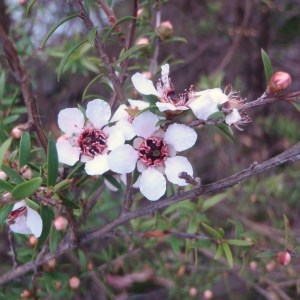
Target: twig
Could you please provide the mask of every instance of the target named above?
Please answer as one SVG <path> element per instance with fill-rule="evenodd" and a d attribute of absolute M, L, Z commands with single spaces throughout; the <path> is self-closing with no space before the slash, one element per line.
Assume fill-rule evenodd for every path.
<path fill-rule="evenodd" d="M 13 238 L 12 233 L 9 229 L 8 234 L 8 238 L 11 252 L 13 265 L 13 269 L 14 269 L 18 266 L 16 250 L 15 249 L 14 241 Z"/>
<path fill-rule="evenodd" d="M 33 91 L 30 77 L 23 66 L 20 60 L 15 46 L 13 42 L 9 38 L 1 25 L 0 26 L 0 44 L 2 47 L 6 56 L 8 62 L 12 71 L 13 76 L 20 86 L 23 98 L 26 106 L 28 117 L 28 128 L 33 128 L 36 132 L 39 140 L 45 152 L 47 151 L 47 146 L 48 142 L 41 123 L 36 103 L 36 98 L 33 94 Z"/>
<path fill-rule="evenodd" d="M 79 242 L 79 245 L 98 239 L 105 238 L 105 235 L 112 232 L 117 227 L 131 220 L 144 215 L 150 215 L 155 211 L 165 208 L 172 204 L 195 197 L 195 193 L 203 194 L 217 192 L 233 186 L 255 175 L 281 165 L 290 161 L 292 162 L 300 160 L 300 142 L 280 154 L 262 163 L 258 163 L 249 167 L 238 173 L 213 183 L 201 186 L 201 191 L 197 191 L 198 188 L 179 194 L 173 196 L 164 200 L 158 201 L 145 207 L 121 215 L 117 218 L 103 227 L 93 231 L 84 235 Z M 37 261 L 29 262 L 15 269 L 0 276 L 0 284 L 4 284 L 35 269 L 37 267 L 41 265 L 45 262 L 75 248 L 75 245 L 70 245 L 66 239 L 58 247 L 58 249 L 53 253 L 47 253 L 44 257 Z"/>

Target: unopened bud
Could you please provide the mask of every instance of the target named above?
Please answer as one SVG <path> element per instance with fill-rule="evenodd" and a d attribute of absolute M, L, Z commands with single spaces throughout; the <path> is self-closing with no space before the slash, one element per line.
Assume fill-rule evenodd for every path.
<path fill-rule="evenodd" d="M 78 289 L 80 285 L 80 279 L 76 276 L 74 276 L 70 278 L 69 281 L 69 285 L 71 289 Z"/>
<path fill-rule="evenodd" d="M 210 290 L 205 290 L 203 294 L 203 299 L 208 300 L 213 298 L 213 292 Z"/>
<path fill-rule="evenodd" d="M 269 272 L 271 272 L 275 269 L 276 265 L 276 262 L 274 260 L 270 261 L 266 266 L 266 270 Z"/>
<path fill-rule="evenodd" d="M 24 289 L 20 295 L 22 299 L 29 299 L 31 296 L 32 295 L 30 290 L 26 289 Z"/>
<path fill-rule="evenodd" d="M 29 245 L 33 247 L 35 247 L 37 245 L 38 239 L 33 235 L 31 235 L 28 240 Z"/>
<path fill-rule="evenodd" d="M 285 266 L 289 264 L 291 260 L 291 256 L 290 251 L 286 250 L 285 251 L 279 252 L 276 257 L 277 257 L 277 262 L 283 266 Z"/>
<path fill-rule="evenodd" d="M 170 38 L 174 33 L 173 26 L 171 22 L 169 21 L 163 21 L 156 29 L 156 34 L 161 38 L 159 39 L 164 40 Z"/>
<path fill-rule="evenodd" d="M 65 217 L 61 216 L 58 216 L 53 222 L 54 226 L 57 231 L 62 231 L 66 229 L 68 225 L 68 221 Z"/>
<path fill-rule="evenodd" d="M 257 263 L 255 261 L 251 261 L 249 264 L 249 269 L 253 271 L 257 270 Z"/>
<path fill-rule="evenodd" d="M 33 175 L 33 171 L 32 170 L 29 166 L 25 165 L 25 166 L 21 168 L 19 172 L 22 177 L 27 180 L 28 180 L 32 179 Z"/>
<path fill-rule="evenodd" d="M 2 194 L 2 198 L 4 202 L 7 202 L 12 201 L 13 197 L 12 199 L 12 196 L 10 192 L 5 192 Z"/>
<path fill-rule="evenodd" d="M 16 139 L 20 139 L 23 131 L 17 126 L 15 127 L 11 130 L 11 136 Z"/>
<path fill-rule="evenodd" d="M 283 91 L 288 88 L 291 84 L 291 77 L 289 73 L 281 71 L 278 71 L 272 75 L 269 81 L 267 89 L 267 92 L 273 94 L 279 93 Z"/>
<path fill-rule="evenodd" d="M 43 265 L 43 269 L 48 272 L 54 271 L 56 267 L 56 259 L 54 258 L 52 259 L 51 259 L 45 263 Z"/>
<path fill-rule="evenodd" d="M 189 290 L 189 295 L 192 297 L 196 297 L 198 291 L 197 290 L 195 287 L 191 287 Z"/>
<path fill-rule="evenodd" d="M 137 39 L 135 43 L 137 45 L 145 45 L 145 46 L 149 44 L 150 42 L 148 38 L 146 37 L 142 37 L 138 39 Z"/>
<path fill-rule="evenodd" d="M 0 172 L 0 179 L 4 181 L 6 181 L 8 177 L 5 172 L 1 171 Z"/>
<path fill-rule="evenodd" d="M 137 13 L 137 17 L 138 19 L 143 17 L 145 14 L 145 9 L 143 8 L 139 8 L 141 9 L 138 9 Z"/>

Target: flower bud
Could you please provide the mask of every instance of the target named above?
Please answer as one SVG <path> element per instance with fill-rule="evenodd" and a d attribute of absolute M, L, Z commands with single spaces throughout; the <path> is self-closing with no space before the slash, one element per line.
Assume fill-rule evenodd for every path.
<path fill-rule="evenodd" d="M 137 13 L 137 17 L 138 19 L 142 18 L 145 14 L 146 12 L 144 8 L 139 8 L 141 9 L 138 9 Z"/>
<path fill-rule="evenodd" d="M 6 181 L 8 177 L 5 172 L 1 171 L 0 172 L 0 179 L 4 181 Z"/>
<path fill-rule="evenodd" d="M 283 266 L 285 266 L 289 264 L 291 260 L 291 256 L 290 251 L 286 250 L 285 251 L 279 252 L 276 257 L 277 257 L 277 262 Z"/>
<path fill-rule="evenodd" d="M 205 290 L 203 294 L 203 299 L 204 299 L 208 300 L 213 298 L 213 292 L 210 290 Z"/>
<path fill-rule="evenodd" d="M 16 139 L 20 139 L 22 134 L 22 130 L 17 126 L 15 127 L 11 130 L 11 136 Z"/>
<path fill-rule="evenodd" d="M 12 199 L 12 196 L 10 192 L 5 192 L 2 194 L 2 198 L 4 202 L 7 202 L 12 201 L 13 197 Z"/>
<path fill-rule="evenodd" d="M 69 281 L 69 285 L 71 289 L 78 289 L 80 285 L 80 279 L 76 276 L 74 276 L 70 278 Z"/>
<path fill-rule="evenodd" d="M 28 240 L 29 245 L 33 247 L 35 247 L 37 245 L 38 239 L 33 235 L 31 235 Z"/>
<path fill-rule="evenodd" d="M 164 40 L 170 38 L 174 33 L 173 26 L 171 22 L 169 21 L 163 21 L 156 29 L 156 34 L 161 38 L 159 39 Z"/>
<path fill-rule="evenodd" d="M 58 216 L 53 222 L 54 226 L 57 231 L 62 231 L 66 229 L 68 225 L 68 221 L 65 217 L 61 216 Z"/>
<path fill-rule="evenodd" d="M 27 180 L 28 180 L 32 179 L 33 175 L 33 172 L 31 168 L 26 165 L 25 166 L 21 168 L 19 172 L 22 177 Z"/>
<path fill-rule="evenodd" d="M 32 295 L 30 290 L 26 289 L 24 289 L 20 295 L 22 299 L 27 299 L 31 298 Z"/>
<path fill-rule="evenodd" d="M 288 88 L 291 84 L 291 77 L 289 73 L 281 71 L 278 71 L 272 75 L 269 81 L 267 88 L 267 92 L 273 94 L 279 93 L 283 91 Z"/>
<path fill-rule="evenodd" d="M 51 259 L 45 263 L 43 264 L 43 268 L 46 272 L 50 272 L 55 270 L 56 266 L 56 259 L 54 258 L 52 259 Z"/>

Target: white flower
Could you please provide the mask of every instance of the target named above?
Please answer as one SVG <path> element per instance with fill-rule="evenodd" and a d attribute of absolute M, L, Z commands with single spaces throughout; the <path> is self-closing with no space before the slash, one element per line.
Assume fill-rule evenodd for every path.
<path fill-rule="evenodd" d="M 227 115 L 226 114 L 225 121 L 229 126 L 230 126 L 234 124 L 237 124 L 242 118 L 237 108 L 233 108 L 231 112 Z"/>
<path fill-rule="evenodd" d="M 68 165 L 73 165 L 80 160 L 85 163 L 85 170 L 88 175 L 100 175 L 109 170 L 108 161 L 109 152 L 125 143 L 125 138 L 123 132 L 115 126 L 107 126 L 112 113 L 109 105 L 104 100 L 96 99 L 87 103 L 86 115 L 88 119 L 86 122 L 82 112 L 76 108 L 68 108 L 61 110 L 58 116 L 58 124 L 61 130 L 66 134 L 58 139 L 56 144 L 59 161 Z"/>
<path fill-rule="evenodd" d="M 190 94 L 191 100 L 190 98 L 189 106 L 192 110 L 196 117 L 201 120 L 207 120 L 208 117 L 214 113 L 218 112 L 219 110 L 219 106 L 223 104 L 229 100 L 229 97 L 225 94 L 224 94 L 220 88 L 215 88 L 213 89 L 209 89 L 199 92 L 195 92 Z"/>
<path fill-rule="evenodd" d="M 166 192 L 166 177 L 172 183 L 182 186 L 188 185 L 184 179 L 179 178 L 180 172 L 186 172 L 192 176 L 193 172 L 192 166 L 186 158 L 181 156 L 176 156 L 176 152 L 185 150 L 191 147 L 195 144 L 197 137 L 196 132 L 188 126 L 181 124 L 172 124 L 164 131 L 156 125 L 160 118 L 149 111 L 147 111 L 135 117 L 132 124 L 138 137 L 134 140 L 133 145 L 123 145 L 116 149 L 109 158 L 109 163 L 110 169 L 120 174 L 132 172 L 136 166 L 141 175 L 138 184 L 141 192 L 148 200 L 158 200 Z"/>
<path fill-rule="evenodd" d="M 178 95 L 175 94 L 174 88 L 169 77 L 170 69 L 169 64 L 161 65 L 161 78 L 157 84 L 157 88 L 155 88 L 153 82 L 145 77 L 140 73 L 135 73 L 132 77 L 132 82 L 136 90 L 140 93 L 144 95 L 154 95 L 158 97 L 161 102 L 157 102 L 156 105 L 161 112 L 166 111 L 183 111 L 189 109 L 188 104 L 188 92 Z"/>
<path fill-rule="evenodd" d="M 137 110 L 139 111 L 144 109 L 148 107 L 149 103 L 145 102 L 145 101 L 128 99 L 128 101 L 130 105 L 129 107 L 124 104 L 120 105 L 114 114 L 110 121 L 112 122 L 116 122 L 116 127 L 122 131 L 124 135 L 126 140 L 130 140 L 136 135 L 132 125 L 133 117 L 127 112 L 130 110 Z"/>
<path fill-rule="evenodd" d="M 42 232 L 43 224 L 42 220 L 39 214 L 34 210 L 28 206 L 26 204 L 24 200 L 16 202 L 11 212 L 8 216 L 6 220 L 7 223 L 10 227 L 11 231 L 22 234 L 33 234 L 36 238 L 40 237 Z"/>

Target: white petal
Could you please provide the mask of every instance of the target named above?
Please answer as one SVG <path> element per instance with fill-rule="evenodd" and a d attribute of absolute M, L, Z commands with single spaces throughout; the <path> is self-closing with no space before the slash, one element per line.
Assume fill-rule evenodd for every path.
<path fill-rule="evenodd" d="M 99 155 L 95 157 L 94 158 L 94 159 L 89 161 L 85 163 L 85 170 L 88 175 L 101 175 L 107 171 L 109 170 L 108 161 L 108 155 L 106 154 L 102 154 L 104 155 Z"/>
<path fill-rule="evenodd" d="M 165 194 L 166 188 L 166 180 L 164 176 L 158 171 L 153 168 L 154 167 L 150 167 L 142 173 L 140 178 L 139 187 L 142 194 L 148 199 L 152 201 L 158 200 L 159 198 Z"/>
<path fill-rule="evenodd" d="M 130 102 L 130 107 L 133 109 L 143 110 L 144 109 L 148 107 L 149 107 L 150 104 L 147 102 L 140 100 L 136 100 L 128 99 L 129 104 Z"/>
<path fill-rule="evenodd" d="M 165 88 L 170 88 L 170 82 L 169 77 L 170 69 L 169 64 L 165 64 L 161 66 L 161 79 L 163 83 Z"/>
<path fill-rule="evenodd" d="M 119 121 L 118 121 L 115 126 L 122 132 L 125 138 L 125 140 L 130 140 L 136 136 L 136 134 L 133 125 L 128 121 L 124 119 Z"/>
<path fill-rule="evenodd" d="M 68 165 L 73 166 L 79 159 L 80 154 L 80 150 L 79 147 L 72 146 L 69 142 L 70 141 L 58 141 L 56 144 L 57 151 L 58 155 L 58 158 L 59 162 L 64 163 Z"/>
<path fill-rule="evenodd" d="M 138 152 L 131 146 L 127 144 L 121 146 L 116 149 L 113 150 L 109 155 L 108 160 L 109 168 L 113 171 L 121 174 L 128 173 L 132 172 L 135 168 L 138 157 Z"/>
<path fill-rule="evenodd" d="M 109 150 L 112 150 L 124 144 L 125 143 L 125 139 L 124 135 L 120 129 L 116 126 L 108 127 L 109 126 L 105 127 L 103 131 L 108 135 L 107 144 Z"/>
<path fill-rule="evenodd" d="M 118 121 L 122 119 L 126 119 L 126 121 L 129 117 L 129 116 L 126 110 L 128 107 L 124 104 L 123 104 L 118 107 L 118 108 L 115 112 L 113 116 L 110 121 L 110 122 L 114 122 Z"/>
<path fill-rule="evenodd" d="M 179 156 L 174 156 L 176 157 L 168 158 L 165 162 L 165 173 L 169 181 L 173 183 L 182 186 L 188 185 L 187 184 L 185 180 L 178 177 L 178 175 L 182 172 L 186 172 L 191 176 L 193 176 L 193 170 L 191 165 L 187 159 L 187 158 Z"/>
<path fill-rule="evenodd" d="M 229 126 L 236 123 L 240 120 L 241 120 L 241 115 L 239 113 L 238 109 L 234 108 L 225 118 L 225 121 Z"/>
<path fill-rule="evenodd" d="M 26 202 L 23 200 L 16 202 L 13 207 L 12 211 L 14 211 L 22 207 L 26 206 Z"/>
<path fill-rule="evenodd" d="M 163 112 L 168 110 L 173 111 L 178 111 L 176 110 L 181 111 L 187 110 L 190 108 L 186 106 L 175 106 L 174 104 L 170 103 L 160 102 L 156 102 L 156 106 L 158 107 L 159 111 Z"/>
<path fill-rule="evenodd" d="M 156 125 L 159 120 L 158 116 L 149 111 L 146 111 L 135 117 L 132 124 L 134 128 L 137 135 L 138 136 L 142 136 L 140 137 L 146 138 L 150 137 L 158 128 Z"/>
<path fill-rule="evenodd" d="M 80 110 L 76 108 L 68 108 L 61 110 L 58 115 L 58 125 L 61 130 L 66 133 L 70 135 L 73 133 L 80 133 L 82 130 L 84 126 L 84 116 Z"/>
<path fill-rule="evenodd" d="M 157 90 L 156 90 L 152 81 L 146 78 L 140 73 L 135 73 L 131 78 L 133 84 L 136 90 L 140 93 L 144 95 L 155 95 L 159 97 L 160 97 L 160 95 Z"/>
<path fill-rule="evenodd" d="M 27 216 L 23 215 L 17 218 L 16 217 L 15 223 L 10 225 L 11 232 L 12 231 L 16 233 L 23 234 L 30 234 L 32 233 L 30 229 L 28 227 L 26 223 L 26 217 Z"/>
<path fill-rule="evenodd" d="M 27 218 L 26 222 L 28 227 L 31 231 L 33 235 L 38 238 L 41 235 L 43 226 L 43 222 L 39 214 L 34 210 L 27 206 Z"/>
<path fill-rule="evenodd" d="M 182 151 L 187 149 L 193 146 L 195 143 L 197 139 L 197 135 L 195 131 L 191 128 L 183 124 L 176 124 L 176 123 L 169 126 L 166 131 L 164 139 L 166 143 L 172 145 L 175 149 L 177 151 Z"/>
<path fill-rule="evenodd" d="M 205 120 L 212 114 L 218 111 L 218 104 L 212 100 L 208 93 L 204 93 L 192 100 L 188 105 L 192 110 L 196 117 L 200 120 Z"/>
<path fill-rule="evenodd" d="M 103 127 L 103 126 L 107 124 L 111 116 L 111 111 L 110 107 L 108 103 L 101 99 L 96 99 L 92 101 L 90 101 L 87 105 L 87 107 L 86 114 L 88 118 L 92 123 L 94 127 L 99 129 Z"/>
<path fill-rule="evenodd" d="M 216 103 L 220 105 L 228 101 L 228 96 L 224 94 L 220 88 L 213 88 L 215 89 L 211 89 L 207 90 L 209 94 L 209 95 Z"/>

